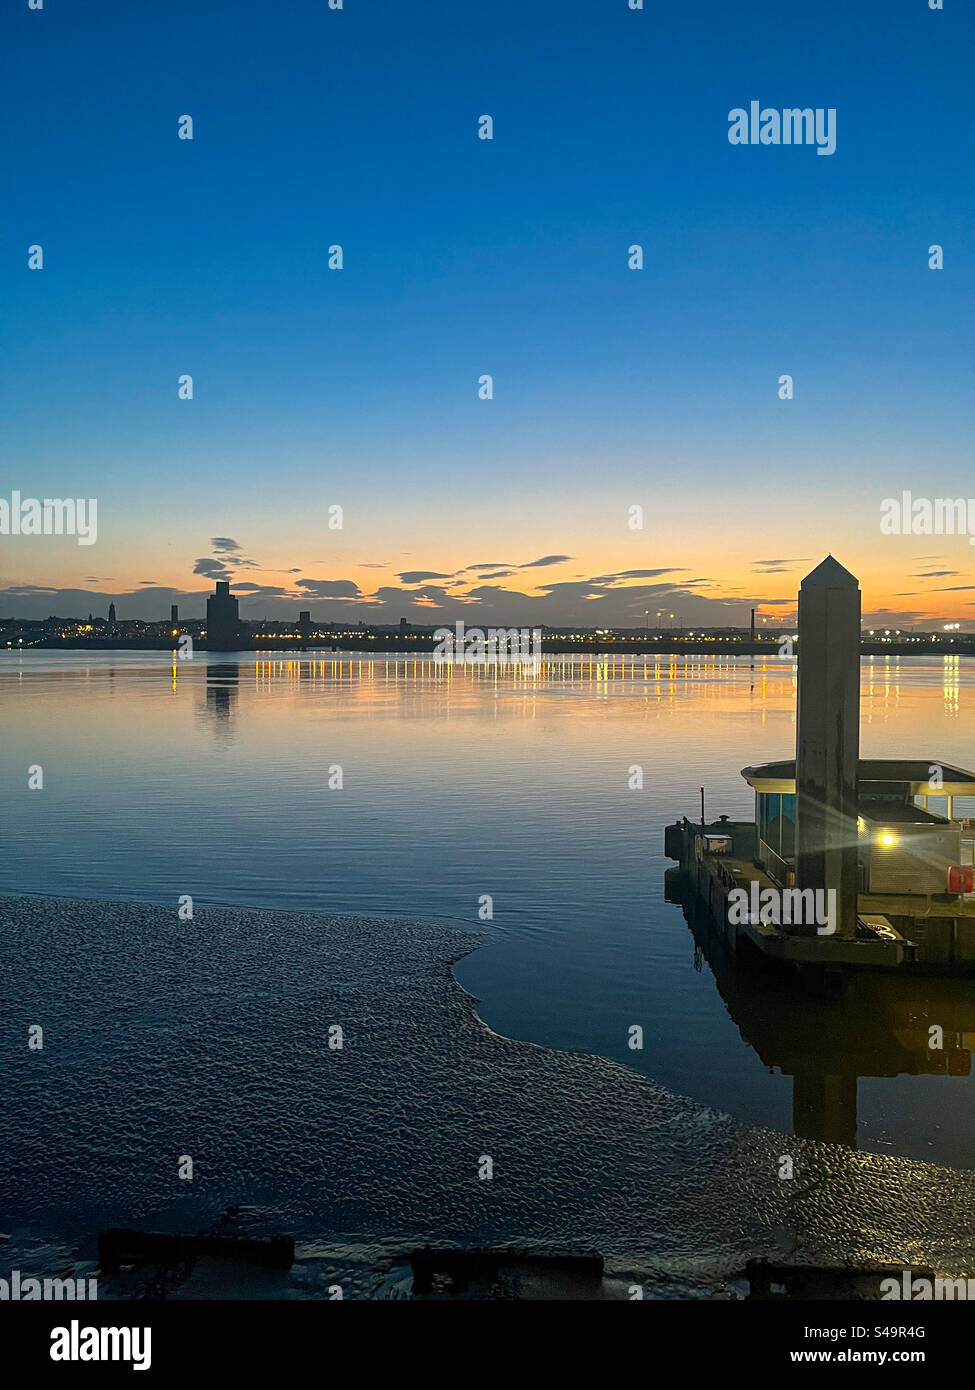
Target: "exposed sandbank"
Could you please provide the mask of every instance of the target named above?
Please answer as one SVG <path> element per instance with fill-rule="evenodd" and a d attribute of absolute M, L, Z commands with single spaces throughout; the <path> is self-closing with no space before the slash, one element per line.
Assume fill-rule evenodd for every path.
<path fill-rule="evenodd" d="M 0 897 L 0 1014 L 7 1024 L 0 1054 L 0 1221 L 11 1234 L 0 1260 L 31 1268 L 57 1248 L 68 1259 L 86 1256 L 99 1229 L 111 1225 L 197 1230 L 237 1204 L 250 1225 L 294 1233 L 301 1256 L 279 1292 L 297 1297 L 335 1279 L 352 1297 L 374 1291 L 397 1248 L 422 1243 L 588 1246 L 604 1252 L 609 1270 L 673 1294 L 719 1292 L 752 1256 L 821 1265 L 926 1264 L 945 1274 L 975 1274 L 975 1174 L 819 1144 L 741 1125 L 601 1058 L 563 1053 L 496 1035 L 484 1025 L 449 967 L 480 944 L 476 932 L 397 919 L 197 908 L 192 922 L 180 921 L 174 906 L 33 897 Z M 44 1051 L 27 1049 L 28 1026 L 44 1027 Z M 792 1154 L 796 1177 L 781 1181 L 778 1159 Z M 193 1157 L 193 1181 L 177 1176 L 182 1155 Z M 341 1051 L 328 1047 L 333 1024 L 344 1032 Z M 482 1156 L 491 1156 L 494 1177 L 478 1179 Z"/>

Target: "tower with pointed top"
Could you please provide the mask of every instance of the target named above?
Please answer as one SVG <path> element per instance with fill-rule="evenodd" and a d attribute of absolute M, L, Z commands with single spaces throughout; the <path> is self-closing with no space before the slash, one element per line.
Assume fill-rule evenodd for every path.
<path fill-rule="evenodd" d="M 799 593 L 798 624 L 798 686 L 796 746 L 796 877 L 799 889 L 836 890 L 836 935 L 854 937 L 857 917 L 858 855 L 857 787 L 859 758 L 860 635 L 861 597 L 857 579 L 830 555 L 802 580 Z"/>

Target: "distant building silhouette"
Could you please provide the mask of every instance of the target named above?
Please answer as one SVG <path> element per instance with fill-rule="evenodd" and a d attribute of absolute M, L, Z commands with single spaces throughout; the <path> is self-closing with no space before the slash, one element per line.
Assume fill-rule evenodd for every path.
<path fill-rule="evenodd" d="M 178 623 L 178 605 L 174 604 L 171 607 L 171 624 L 175 627 Z"/>
<path fill-rule="evenodd" d="M 215 593 L 207 598 L 207 649 L 213 651 L 234 651 L 240 649 L 240 633 L 239 604 L 237 598 L 230 594 L 229 581 L 217 581 Z"/>
<path fill-rule="evenodd" d="M 109 624 L 115 625 L 116 621 L 116 608 L 114 602 L 111 602 L 109 608 L 109 613 L 108 618 Z"/>

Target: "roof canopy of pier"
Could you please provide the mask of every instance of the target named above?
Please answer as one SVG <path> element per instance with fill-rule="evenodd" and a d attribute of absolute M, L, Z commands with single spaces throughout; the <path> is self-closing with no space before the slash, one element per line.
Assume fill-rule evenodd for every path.
<path fill-rule="evenodd" d="M 901 759 L 859 760 L 858 779 L 861 792 L 868 789 L 867 784 L 876 784 L 878 790 L 885 784 L 897 784 L 911 795 L 975 796 L 975 774 L 935 758 L 927 759 Z M 787 760 L 742 768 L 741 776 L 759 793 L 795 794 L 795 760 Z M 940 784 L 936 793 L 932 789 L 932 779 L 940 771 Z"/>

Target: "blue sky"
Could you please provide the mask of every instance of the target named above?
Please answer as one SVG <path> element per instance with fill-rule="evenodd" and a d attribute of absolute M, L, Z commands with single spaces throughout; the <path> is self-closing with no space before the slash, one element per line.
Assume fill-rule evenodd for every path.
<path fill-rule="evenodd" d="M 0 539 L 0 612 L 56 611 L 59 592 L 129 595 L 141 584 L 188 594 L 212 536 L 231 536 L 269 572 L 252 598 L 260 611 L 291 612 L 299 595 L 279 571 L 352 584 L 362 599 L 321 614 L 435 604 L 450 618 L 469 588 L 429 596 L 395 578 L 402 571 L 456 574 L 493 548 L 514 564 L 563 553 L 562 591 L 504 586 L 480 604 L 571 621 L 598 607 L 618 621 L 660 595 L 631 579 L 587 599 L 592 577 L 657 567 L 708 580 L 685 597 L 694 618 L 793 593 L 801 565 L 772 584 L 757 559 L 839 553 L 878 607 L 906 615 L 941 612 L 934 582 L 903 583 L 932 539 L 879 537 L 878 501 L 904 488 L 934 496 L 972 494 L 973 18 L 962 1 L 858 4 L 661 6 L 633 13 L 623 0 L 489 4 L 297 3 L 107 3 L 28 10 L 25 0 L 2 17 L 4 115 L 2 476 L 25 494 L 97 496 L 100 543 L 88 551 L 57 540 Z M 836 107 L 837 151 L 729 145 L 728 111 L 755 98 L 765 107 Z M 953 585 L 968 582 L 973 551 L 958 538 L 943 538 Z M 644 533 L 625 533 L 629 504 L 648 508 Z M 346 508 L 342 535 L 324 532 L 330 503 Z M 45 270 L 27 271 L 26 247 L 44 244 Z M 626 248 L 643 244 L 645 270 L 627 270 Z M 477 400 L 477 377 L 494 375 L 495 400 Z M 927 246 L 945 246 L 945 270 L 928 270 Z M 795 400 L 777 399 L 779 374 L 794 375 Z M 195 400 L 177 400 L 176 381 L 192 372 Z M 480 114 L 494 116 L 494 141 L 476 139 Z M 327 270 L 329 244 L 344 246 L 344 270 Z M 194 116 L 194 141 L 176 139 L 182 113 Z"/>

